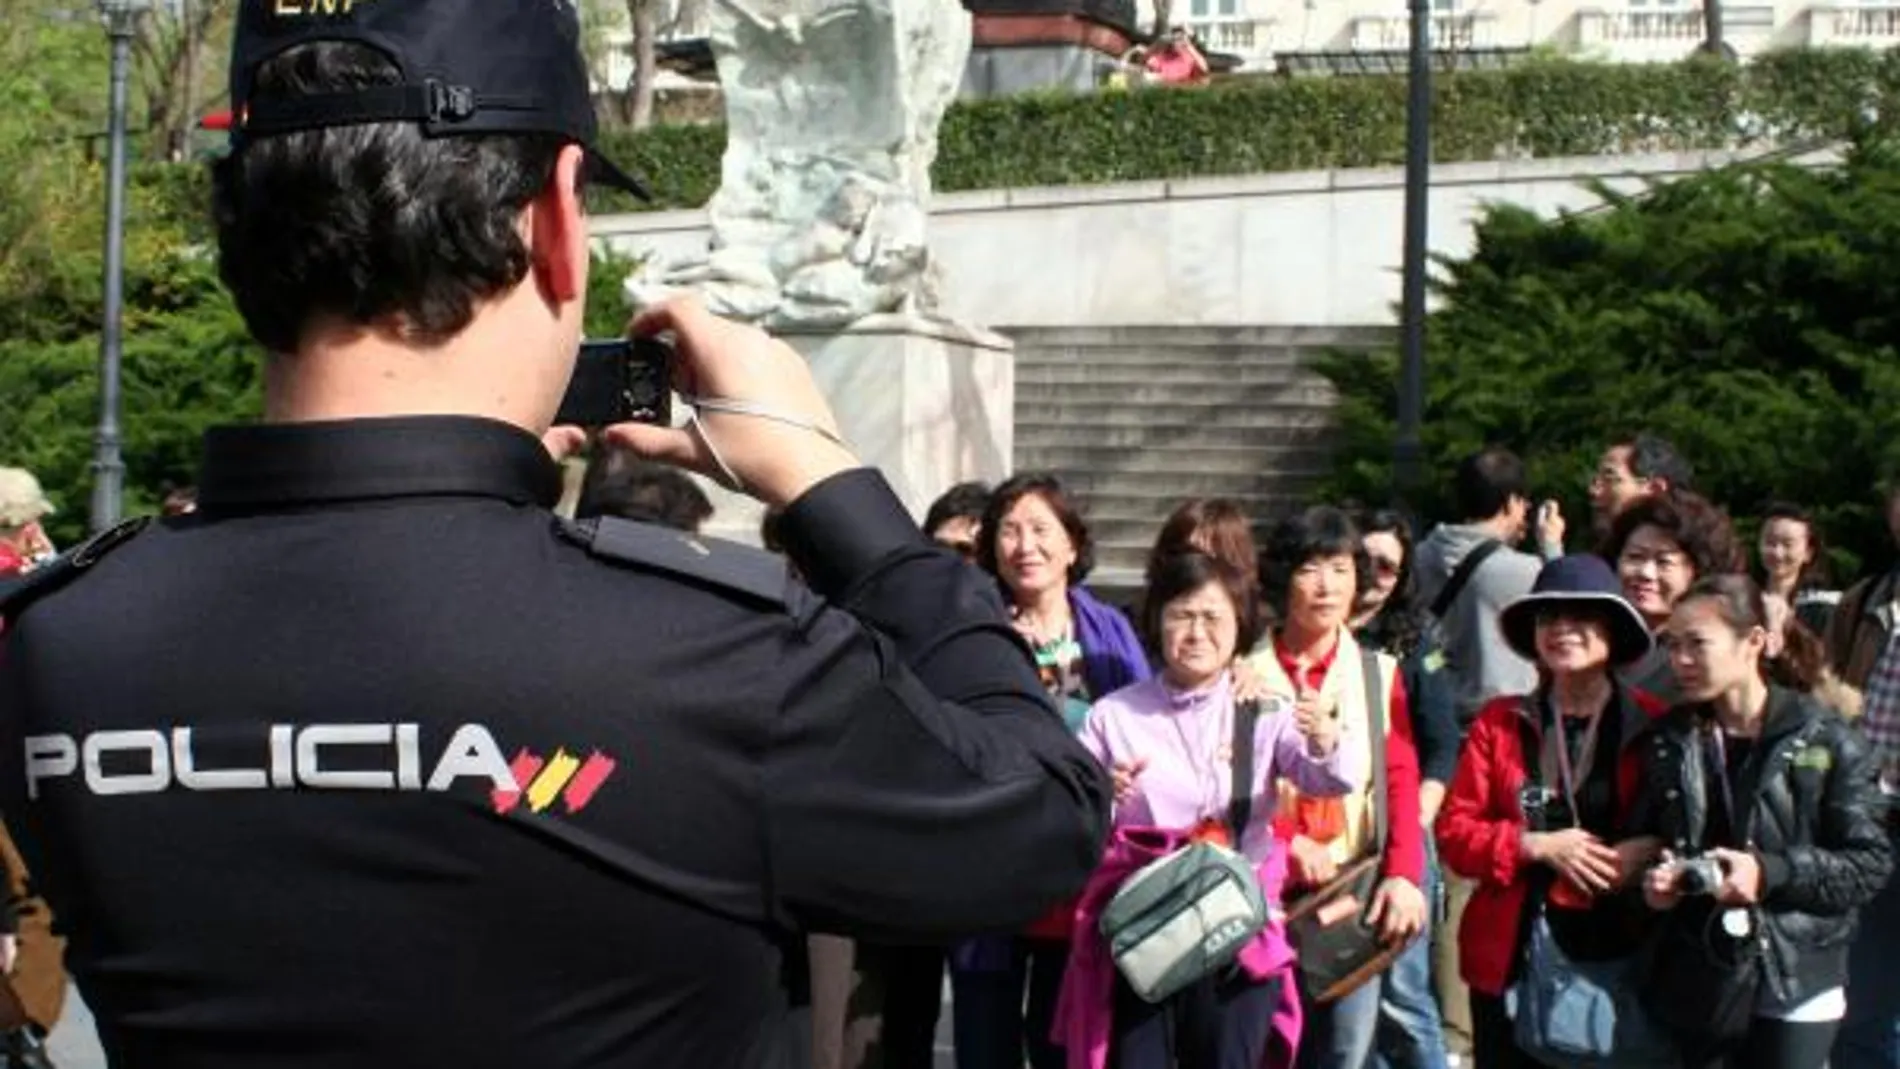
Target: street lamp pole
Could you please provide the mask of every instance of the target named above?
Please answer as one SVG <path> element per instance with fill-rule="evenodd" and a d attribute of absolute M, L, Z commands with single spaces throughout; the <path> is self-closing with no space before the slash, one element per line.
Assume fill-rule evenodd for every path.
<path fill-rule="evenodd" d="M 1410 502 L 1421 485 L 1422 442 L 1421 427 L 1424 402 L 1425 316 L 1427 231 L 1427 198 L 1429 189 L 1431 80 L 1431 0 L 1409 0 L 1410 26 L 1401 308 L 1401 373 L 1398 393 L 1397 430 L 1394 461 L 1397 497 Z"/>
<path fill-rule="evenodd" d="M 108 188 L 104 268 L 104 312 L 101 337 L 99 385 L 99 418 L 95 433 L 90 525 L 94 533 L 107 529 L 119 522 L 123 504 L 124 463 L 122 458 L 120 428 L 123 297 L 123 258 L 127 90 L 131 46 L 142 4 L 139 0 L 101 0 L 100 9 L 111 44 Z"/>

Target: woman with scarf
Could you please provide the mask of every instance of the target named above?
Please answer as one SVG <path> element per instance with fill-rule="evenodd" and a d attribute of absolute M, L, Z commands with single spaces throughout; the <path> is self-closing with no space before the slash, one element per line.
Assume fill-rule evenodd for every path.
<path fill-rule="evenodd" d="M 1030 646 L 1050 695 L 1072 730 L 1080 730 L 1094 700 L 1150 676 L 1149 663 L 1127 619 L 1119 611 L 1095 598 L 1082 585 L 1093 564 L 1092 541 L 1078 510 L 1054 475 L 1024 472 L 998 486 L 979 526 L 978 565 L 996 577 L 1016 626 Z M 1064 907 L 1023 934 L 982 937 L 963 944 L 951 954 L 956 1055 L 959 1069 L 1021 1069 L 1026 1048 L 1032 1069 L 1061 1069 L 1064 1054 L 1049 1040 L 1056 996 L 1067 959 L 1073 909 Z M 1035 859 L 1013 859 L 1015 863 L 1033 864 Z"/>
<path fill-rule="evenodd" d="M 1145 1003 L 1117 974 L 1095 925 L 1101 910 L 1125 878 L 1143 864 L 1195 839 L 1211 839 L 1238 850 L 1255 868 L 1268 902 L 1275 902 L 1284 871 L 1272 830 L 1276 779 L 1283 777 L 1315 796 L 1337 795 L 1351 788 L 1340 767 L 1338 722 L 1282 700 L 1262 703 L 1253 729 L 1250 783 L 1234 784 L 1238 702 L 1231 668 L 1235 651 L 1256 641 L 1260 628 L 1251 585 L 1242 574 L 1212 556 L 1192 551 L 1160 559 L 1151 575 L 1142 610 L 1142 630 L 1164 662 L 1161 675 L 1098 700 L 1088 715 L 1081 742 L 1114 774 L 1116 797 L 1109 854 L 1084 899 L 1057 1020 L 1072 1069 L 1252 1069 L 1289 1063 L 1299 1035 L 1292 1028 L 1298 1003 L 1287 1004 L 1291 952 L 1276 921 L 1248 946 L 1237 969 L 1204 978 L 1158 1004 Z M 1252 798 L 1244 828 L 1229 828 L 1226 821 L 1236 789 Z"/>
<path fill-rule="evenodd" d="M 1361 647 L 1348 628 L 1371 572 L 1359 530 L 1343 510 L 1321 505 L 1276 525 L 1268 540 L 1261 567 L 1264 597 L 1279 622 L 1250 662 L 1270 695 L 1291 702 L 1301 715 L 1333 718 L 1340 725 L 1343 768 L 1354 788 L 1342 797 L 1316 797 L 1283 780 L 1276 834 L 1289 845 L 1289 893 L 1323 887 L 1344 866 L 1378 853 L 1382 879 L 1373 895 L 1368 918 L 1388 944 L 1401 944 L 1417 937 L 1426 923 L 1427 906 L 1423 891 L 1424 848 L 1419 806 L 1419 772 L 1405 690 L 1393 658 Z M 1305 1026 L 1297 1064 L 1308 1069 L 1362 1069 L 1372 1055 L 1383 983 L 1376 977 L 1340 999 L 1321 1004 L 1305 991 Z M 1375 798 L 1373 724 L 1383 728 L 1387 790 Z M 1384 806 L 1388 836 L 1383 844 L 1371 841 L 1377 808 Z M 1368 686 L 1364 660 L 1372 657 L 1374 684 Z"/>

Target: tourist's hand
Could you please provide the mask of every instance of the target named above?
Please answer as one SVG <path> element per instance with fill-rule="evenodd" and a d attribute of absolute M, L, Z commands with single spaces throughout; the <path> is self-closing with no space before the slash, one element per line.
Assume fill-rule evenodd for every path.
<path fill-rule="evenodd" d="M 756 328 L 712 315 L 694 298 L 682 297 L 666 302 L 639 316 L 628 329 L 634 338 L 672 333 L 677 353 L 673 386 L 685 394 L 760 406 L 792 419 L 806 421 L 836 436 L 839 432 L 833 412 L 815 383 L 806 360 L 791 347 Z M 858 457 L 821 433 L 757 415 L 701 410 L 699 419 L 717 451 L 748 494 L 773 507 L 784 507 L 827 478 L 860 466 Z M 673 428 L 631 423 L 612 425 L 603 431 L 604 439 L 649 458 L 670 462 L 722 481 L 725 476 L 707 443 L 693 428 Z"/>
<path fill-rule="evenodd" d="M 1289 874 L 1293 883 L 1302 886 L 1319 886 L 1331 881 L 1337 873 L 1337 865 L 1330 853 L 1324 845 L 1305 836 L 1294 836 L 1289 845 Z"/>
<path fill-rule="evenodd" d="M 1425 926 L 1427 905 L 1422 890 L 1410 881 L 1400 877 L 1388 877 L 1379 884 L 1367 916 L 1368 923 L 1379 931 L 1382 939 L 1389 944 L 1403 943 L 1418 935 Z"/>
<path fill-rule="evenodd" d="M 1682 897 L 1679 887 L 1680 874 L 1674 863 L 1676 858 L 1665 849 L 1659 857 L 1656 864 L 1646 873 L 1643 884 L 1643 894 L 1646 905 L 1651 909 L 1659 912 L 1671 910 L 1679 904 Z"/>
<path fill-rule="evenodd" d="M 1660 850 L 1660 840 L 1652 836 L 1621 840 L 1612 847 L 1617 856 L 1617 874 L 1615 886 L 1619 888 L 1630 886 L 1655 860 Z"/>
<path fill-rule="evenodd" d="M 1715 847 L 1708 854 L 1720 863 L 1725 877 L 1714 896 L 1719 904 L 1731 906 L 1749 906 L 1758 904 L 1761 896 L 1763 875 L 1759 860 L 1750 852 Z"/>
<path fill-rule="evenodd" d="M 1536 533 L 1539 549 L 1560 553 L 1563 547 L 1566 530 L 1566 525 L 1559 503 L 1554 500 L 1547 500 L 1538 508 Z"/>
<path fill-rule="evenodd" d="M 1245 704 L 1251 702 L 1264 702 L 1270 695 L 1264 677 L 1245 659 L 1237 658 L 1231 667 L 1234 697 L 1237 704 Z"/>
<path fill-rule="evenodd" d="M 1112 769 L 1113 797 L 1115 803 L 1120 804 L 1125 802 L 1135 794 L 1138 779 L 1149 763 L 1145 758 L 1115 763 Z"/>
<path fill-rule="evenodd" d="M 1296 727 L 1308 741 L 1310 753 L 1322 757 L 1330 755 L 1339 743 L 1340 725 L 1337 716 L 1321 715 L 1314 711 L 1301 709 L 1297 705 L 1294 714 Z"/>
<path fill-rule="evenodd" d="M 1573 828 L 1551 833 L 1526 833 L 1523 837 L 1523 849 L 1527 859 L 1545 864 L 1579 888 L 1594 895 L 1606 892 L 1614 885 L 1618 875 L 1619 858 L 1616 851 L 1583 829 Z"/>

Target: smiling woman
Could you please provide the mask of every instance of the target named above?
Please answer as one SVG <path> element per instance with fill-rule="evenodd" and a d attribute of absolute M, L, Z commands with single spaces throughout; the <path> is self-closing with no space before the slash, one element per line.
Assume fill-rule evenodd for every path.
<path fill-rule="evenodd" d="M 1650 627 L 1621 593 L 1615 572 L 1597 556 L 1561 557 L 1542 569 L 1532 592 L 1504 609 L 1499 628 L 1513 650 L 1538 664 L 1540 683 L 1531 694 L 1497 697 L 1482 710 L 1472 729 L 1436 829 L 1444 864 L 1478 884 L 1459 930 L 1460 971 L 1470 991 L 1476 1069 L 1538 1065 L 1518 1044 L 1503 1002 L 1533 929 L 1571 959 L 1608 962 L 1628 959 L 1641 943 L 1643 917 L 1626 896 L 1617 894 L 1659 849 L 1653 840 L 1617 840 L 1616 834 L 1639 796 L 1640 739 L 1664 704 L 1620 682 L 1612 669 L 1639 659 L 1651 649 Z M 1523 923 L 1528 909 L 1542 925 Z M 1646 1064 L 1630 1052 L 1629 1066 Z"/>
<path fill-rule="evenodd" d="M 1674 490 L 1639 500 L 1619 514 L 1601 555 L 1615 565 L 1625 595 L 1653 632 L 1661 630 L 1683 593 L 1698 579 L 1714 575 L 1745 572 L 1746 557 L 1725 511 L 1693 492 Z M 1659 646 L 1640 661 L 1625 669 L 1625 677 L 1635 686 L 1670 702 L 1677 697 L 1676 680 L 1665 655 Z"/>

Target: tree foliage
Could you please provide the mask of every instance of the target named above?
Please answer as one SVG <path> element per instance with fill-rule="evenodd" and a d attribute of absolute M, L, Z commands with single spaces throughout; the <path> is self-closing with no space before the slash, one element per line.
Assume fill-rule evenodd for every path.
<path fill-rule="evenodd" d="M 1887 560 L 1891 549 L 1872 486 L 1900 456 L 1900 274 L 1900 141 L 1870 138 L 1838 170 L 1816 171 L 1780 164 L 1728 167 L 1624 197 L 1602 189 L 1605 208 L 1546 221 L 1516 207 L 1493 206 L 1478 225 L 1473 254 L 1438 264 L 1438 310 L 1429 317 L 1424 469 L 1434 479 L 1416 504 L 1430 518 L 1450 518 L 1447 476 L 1461 457 L 1489 443 L 1506 445 L 1527 457 L 1536 486 L 1563 499 L 1575 546 L 1586 536 L 1584 486 L 1596 458 L 1615 437 L 1646 428 L 1671 438 L 1697 466 L 1699 488 L 1743 517 L 1773 498 L 1814 507 L 1847 571 Z M 1334 355 L 1321 368 L 1341 390 L 1342 459 L 1329 490 L 1369 501 L 1387 496 L 1398 359 L 1387 352 L 1370 358 Z"/>

